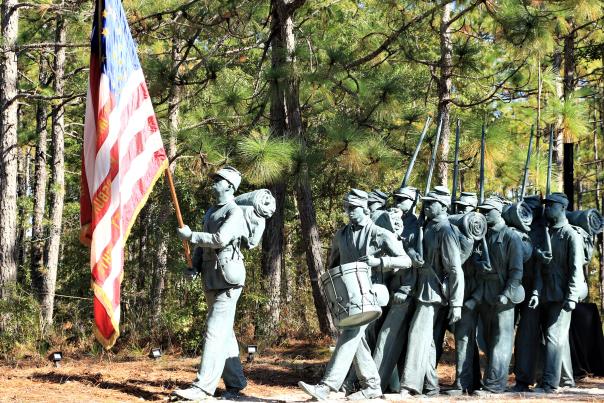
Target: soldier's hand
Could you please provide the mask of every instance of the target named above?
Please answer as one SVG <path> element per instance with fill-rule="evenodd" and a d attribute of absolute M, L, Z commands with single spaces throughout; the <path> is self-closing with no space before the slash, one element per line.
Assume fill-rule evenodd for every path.
<path fill-rule="evenodd" d="M 508 304 L 509 300 L 509 298 L 507 296 L 503 295 L 499 295 L 498 298 L 498 302 L 500 305 L 504 305 Z"/>
<path fill-rule="evenodd" d="M 372 267 L 376 267 L 380 266 L 381 262 L 381 259 L 373 256 L 365 256 L 367 257 L 363 257 L 360 259 L 359 260 L 366 263 L 368 266 Z"/>
<path fill-rule="evenodd" d="M 461 319 L 462 307 L 452 307 L 449 309 L 448 320 L 449 318 L 449 323 L 452 324 L 459 321 Z"/>
<path fill-rule="evenodd" d="M 182 240 L 190 240 L 192 236 L 192 232 L 188 225 L 186 225 L 181 228 L 179 228 L 177 229 L 178 237 Z"/>
<path fill-rule="evenodd" d="M 469 310 L 472 311 L 476 308 L 477 303 L 476 299 L 472 298 L 471 298 L 464 302 L 464 307 Z"/>
<path fill-rule="evenodd" d="M 196 269 L 189 267 L 187 267 L 184 271 L 184 275 L 186 280 L 190 280 L 189 281 L 194 279 L 198 273 Z"/>
<path fill-rule="evenodd" d="M 530 299 L 528 305 L 529 308 L 534 309 L 539 305 L 539 297 L 535 295 L 532 295 Z"/>
<path fill-rule="evenodd" d="M 551 252 L 547 252 L 540 250 L 542 249 L 537 248 L 536 251 L 537 256 L 540 261 L 545 264 L 549 264 L 550 263 L 552 259 L 552 255 Z"/>
<path fill-rule="evenodd" d="M 393 303 L 396 304 L 402 304 L 407 300 L 408 296 L 408 295 L 402 292 L 398 291 L 394 293 L 393 298 Z"/>
<path fill-rule="evenodd" d="M 479 271 L 485 273 L 491 272 L 492 270 L 491 266 L 484 260 L 479 260 L 475 263 L 477 263 Z"/>
<path fill-rule="evenodd" d="M 569 312 L 575 309 L 576 305 L 576 302 L 570 300 L 566 300 L 563 306 L 563 309 L 568 312 Z"/>
<path fill-rule="evenodd" d="M 417 252 L 413 251 L 414 252 L 410 254 L 410 257 L 412 261 L 412 267 L 415 268 L 419 268 L 423 267 L 424 263 L 424 261 L 421 256 Z"/>

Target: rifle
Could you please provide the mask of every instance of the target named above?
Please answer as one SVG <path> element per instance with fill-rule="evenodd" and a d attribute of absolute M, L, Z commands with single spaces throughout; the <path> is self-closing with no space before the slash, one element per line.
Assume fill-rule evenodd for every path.
<path fill-rule="evenodd" d="M 485 155 L 486 135 L 485 126 L 483 122 L 481 133 L 481 158 L 480 162 L 479 193 L 479 205 L 484 202 L 484 171 Z M 490 269 L 491 265 L 488 249 L 488 246 L 486 241 L 486 237 L 482 237 L 482 243 L 483 256 L 485 264 Z"/>
<path fill-rule="evenodd" d="M 549 142 L 548 161 L 547 171 L 546 192 L 546 196 L 549 196 L 551 189 L 551 182 L 552 166 L 553 146 L 554 130 L 554 126 L 552 123 L 550 130 Z"/>
<path fill-rule="evenodd" d="M 526 187 L 528 181 L 529 167 L 531 157 L 533 137 L 534 137 L 534 127 L 532 124 L 530 134 L 528 150 L 525 164 L 524 171 L 523 179 L 521 187 L 520 195 L 519 199 L 522 200 L 524 199 Z"/>
<path fill-rule="evenodd" d="M 439 144 L 443 121 L 441 116 L 437 130 L 435 140 L 434 149 L 433 147 L 429 168 L 428 177 L 424 194 L 428 193 L 430 188 L 431 180 L 435 164 L 436 156 L 437 149 Z M 424 211 L 422 205 L 422 211 L 420 212 L 419 223 L 419 229 L 417 249 L 418 254 L 423 261 L 423 226 L 425 222 L 425 216 Z"/>
<path fill-rule="evenodd" d="M 453 212 L 455 200 L 456 201 L 457 188 L 458 184 L 459 164 L 459 153 L 460 131 L 460 119 L 457 119 L 456 123 L 455 142 L 455 152 L 454 163 L 452 191 L 451 204 L 451 208 Z"/>
<path fill-rule="evenodd" d="M 436 156 L 439 144 L 442 127 L 443 121 L 442 116 L 437 129 L 435 140 L 434 148 L 433 148 L 430 162 L 427 181 L 425 190 L 424 194 L 428 193 L 430 189 L 431 181 L 436 160 Z"/>
<path fill-rule="evenodd" d="M 413 168 L 420 149 L 422 143 L 429 126 L 431 122 L 431 118 L 429 115 L 426 119 L 426 121 L 415 149 L 411 160 L 407 168 L 404 178 L 402 182 L 401 187 L 405 187 L 407 185 L 411 172 Z"/>

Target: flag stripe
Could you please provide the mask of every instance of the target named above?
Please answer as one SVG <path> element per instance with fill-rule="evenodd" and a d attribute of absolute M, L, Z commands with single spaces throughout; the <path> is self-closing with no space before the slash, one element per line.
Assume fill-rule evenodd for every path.
<path fill-rule="evenodd" d="M 94 294 L 95 336 L 107 348 L 111 347 L 119 335 L 121 285 L 123 277 L 124 246 L 136 217 L 149 196 L 154 184 L 167 166 L 167 159 L 145 80 L 136 52 L 136 47 L 130 33 L 121 0 L 105 0 L 97 3 L 92 33 L 89 89 L 87 93 L 82 168 L 81 223 L 90 241 L 91 284 Z"/>

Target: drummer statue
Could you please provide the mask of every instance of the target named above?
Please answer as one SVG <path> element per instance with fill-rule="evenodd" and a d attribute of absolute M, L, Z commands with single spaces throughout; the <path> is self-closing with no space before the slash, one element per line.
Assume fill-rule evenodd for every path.
<path fill-rule="evenodd" d="M 216 199 L 216 206 L 209 209 L 205 215 L 202 232 L 192 232 L 188 226 L 178 229 L 178 235 L 181 239 L 190 241 L 197 246 L 194 256 L 194 267 L 200 267 L 204 281 L 205 296 L 208 307 L 208 315 L 206 323 L 205 341 L 201 363 L 195 380 L 189 388 L 176 390 L 172 394 L 176 399 L 191 400 L 202 400 L 211 399 L 222 376 L 227 390 L 222 395 L 223 400 L 237 398 L 239 391 L 247 386 L 239 356 L 239 348 L 233 329 L 237 302 L 241 294 L 245 279 L 245 270 L 240 245 L 246 226 L 242 208 L 235 203 L 234 194 L 241 181 L 241 174 L 234 168 L 226 166 L 214 174 L 212 189 Z"/>
<path fill-rule="evenodd" d="M 349 224 L 338 230 L 333 239 L 329 264 L 330 268 L 349 263 L 362 262 L 373 269 L 378 270 L 390 270 L 405 269 L 411 267 L 411 261 L 405 252 L 402 245 L 393 233 L 374 224 L 371 219 L 368 207 L 368 194 L 363 190 L 353 189 L 344 197 L 344 209 L 349 219 Z M 349 327 L 342 329 L 333 354 L 330 359 L 323 377 L 319 384 L 313 385 L 300 381 L 299 386 L 308 394 L 318 400 L 324 400 L 328 398 L 331 391 L 339 391 L 352 364 L 355 363 L 356 372 L 362 387 L 359 391 L 348 396 L 348 400 L 361 400 L 377 398 L 382 396 L 379 374 L 374 361 L 366 339 L 366 332 L 367 324 L 356 327 Z"/>

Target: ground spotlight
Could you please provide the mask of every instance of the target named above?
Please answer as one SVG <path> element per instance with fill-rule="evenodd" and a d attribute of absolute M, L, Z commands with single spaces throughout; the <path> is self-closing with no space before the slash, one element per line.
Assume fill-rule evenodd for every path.
<path fill-rule="evenodd" d="M 255 355 L 257 352 L 257 345 L 248 345 L 247 348 L 248 357 L 247 358 L 247 362 L 250 363 L 254 360 Z"/>
<path fill-rule="evenodd" d="M 161 349 L 159 348 L 152 348 L 149 354 L 149 358 L 151 358 L 155 360 L 160 358 L 162 354 L 161 353 Z"/>
<path fill-rule="evenodd" d="M 60 363 L 60 362 L 62 359 L 62 352 L 58 351 L 60 352 L 54 352 L 49 355 L 49 360 L 53 362 L 55 367 L 59 367 Z"/>

